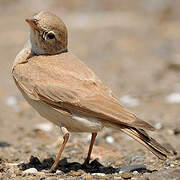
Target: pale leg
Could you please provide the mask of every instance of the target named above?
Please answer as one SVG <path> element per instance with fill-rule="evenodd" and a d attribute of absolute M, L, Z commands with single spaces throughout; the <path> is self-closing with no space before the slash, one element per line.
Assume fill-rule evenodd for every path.
<path fill-rule="evenodd" d="M 61 131 L 63 135 L 64 140 L 59 151 L 55 161 L 50 170 L 50 172 L 55 172 L 57 169 L 59 160 L 60 160 L 62 153 L 69 138 L 69 134 L 68 130 L 64 127 L 60 127 Z"/>
<path fill-rule="evenodd" d="M 97 135 L 97 133 L 92 133 L 91 141 L 90 144 L 89 148 L 88 155 L 84 163 L 82 164 L 84 165 L 88 165 L 90 160 L 91 154 L 95 140 L 95 139 Z"/>

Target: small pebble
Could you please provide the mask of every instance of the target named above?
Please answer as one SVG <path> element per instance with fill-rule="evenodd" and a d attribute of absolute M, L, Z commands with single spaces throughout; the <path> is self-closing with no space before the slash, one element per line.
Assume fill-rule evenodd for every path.
<path fill-rule="evenodd" d="M 53 127 L 52 123 L 39 123 L 41 124 L 37 124 L 33 127 L 35 128 L 33 129 L 40 130 L 48 132 L 52 131 Z"/>
<path fill-rule="evenodd" d="M 139 174 L 138 171 L 133 171 L 133 175 L 138 175 Z"/>
<path fill-rule="evenodd" d="M 31 174 L 39 172 L 36 170 L 38 169 L 32 168 L 28 168 L 30 169 L 26 169 L 25 171 L 22 171 L 27 174 Z"/>
<path fill-rule="evenodd" d="M 15 106 L 17 104 L 17 100 L 15 96 L 9 96 L 6 100 L 6 104 L 9 106 Z"/>
<path fill-rule="evenodd" d="M 161 122 L 157 122 L 155 125 L 156 130 L 157 129 L 161 129 L 162 127 L 162 123 Z"/>
<path fill-rule="evenodd" d="M 112 143 L 114 142 L 114 138 L 111 136 L 107 136 L 106 138 L 106 142 L 111 144 Z"/>
<path fill-rule="evenodd" d="M 103 173 L 92 173 L 93 176 L 105 176 L 105 174 Z"/>
<path fill-rule="evenodd" d="M 121 173 L 121 177 L 125 179 L 128 179 L 134 176 L 133 175 L 131 172 L 126 171 L 126 172 Z"/>
<path fill-rule="evenodd" d="M 83 172 L 79 170 L 80 171 L 75 171 L 71 170 L 71 174 L 75 176 L 80 176 L 84 173 Z"/>
<path fill-rule="evenodd" d="M 11 168 L 11 167 L 18 166 L 20 164 L 18 163 L 7 163 L 7 166 Z"/>
<path fill-rule="evenodd" d="M 56 170 L 56 174 L 62 174 L 62 171 L 60 170 Z"/>
<path fill-rule="evenodd" d="M 166 101 L 169 103 L 180 103 L 180 93 L 173 93 L 171 94 L 166 97 Z"/>
<path fill-rule="evenodd" d="M 171 129 L 167 129 L 166 131 L 167 135 L 171 136 L 174 135 L 174 131 Z"/>
<path fill-rule="evenodd" d="M 138 99 L 137 98 L 133 98 L 129 95 L 124 95 L 124 96 L 120 98 L 120 101 L 124 104 L 130 107 L 138 106 L 140 103 Z"/>

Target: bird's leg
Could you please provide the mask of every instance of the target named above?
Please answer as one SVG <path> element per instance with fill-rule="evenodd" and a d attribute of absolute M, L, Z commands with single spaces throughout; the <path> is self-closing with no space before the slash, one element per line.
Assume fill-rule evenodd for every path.
<path fill-rule="evenodd" d="M 50 170 L 50 172 L 55 172 L 57 170 L 59 159 L 60 161 L 61 155 L 69 138 L 69 134 L 68 130 L 64 127 L 60 127 L 61 131 L 62 135 L 63 133 L 63 138 L 64 140 L 61 146 L 55 161 Z"/>
<path fill-rule="evenodd" d="M 91 140 L 88 152 L 88 155 L 86 159 L 83 164 L 83 166 L 87 166 L 89 163 L 91 155 L 92 150 L 95 140 L 95 139 L 97 135 L 97 133 L 92 133 Z"/>

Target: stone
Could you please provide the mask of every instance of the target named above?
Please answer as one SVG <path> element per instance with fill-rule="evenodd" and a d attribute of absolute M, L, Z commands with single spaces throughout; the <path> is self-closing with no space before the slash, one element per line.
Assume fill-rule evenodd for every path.
<path fill-rule="evenodd" d="M 25 171 L 22 171 L 26 174 L 34 174 L 38 172 L 37 169 L 33 168 L 28 168 L 30 169 L 26 169 Z"/>
<path fill-rule="evenodd" d="M 126 172 L 121 173 L 121 177 L 125 179 L 128 179 L 134 176 L 133 175 L 131 172 L 126 171 Z"/>
<path fill-rule="evenodd" d="M 93 176 L 105 176 L 105 174 L 103 173 L 92 173 Z"/>
<path fill-rule="evenodd" d="M 111 136 L 107 136 L 106 138 L 106 142 L 110 144 L 114 142 L 114 138 Z"/>

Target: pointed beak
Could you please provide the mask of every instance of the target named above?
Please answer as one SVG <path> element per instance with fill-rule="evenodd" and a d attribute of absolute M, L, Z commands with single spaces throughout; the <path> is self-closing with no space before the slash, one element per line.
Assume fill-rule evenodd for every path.
<path fill-rule="evenodd" d="M 33 19 L 25 19 L 25 20 L 30 26 L 33 30 L 35 30 L 39 31 L 39 28 L 37 26 L 37 20 Z"/>

